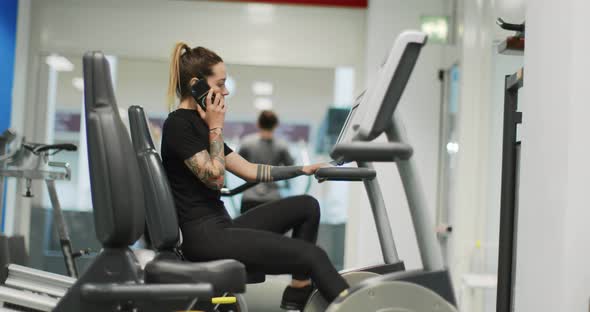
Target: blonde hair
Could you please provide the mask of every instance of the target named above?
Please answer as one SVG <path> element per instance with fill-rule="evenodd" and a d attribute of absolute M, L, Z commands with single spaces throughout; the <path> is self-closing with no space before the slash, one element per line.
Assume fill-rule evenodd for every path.
<path fill-rule="evenodd" d="M 191 50 L 185 42 L 177 42 L 174 47 L 171 57 L 169 75 L 169 81 L 167 94 L 168 106 L 169 111 L 175 110 L 174 109 L 177 91 L 177 88 L 179 88 L 180 72 L 180 59 L 184 50 Z"/>
<path fill-rule="evenodd" d="M 213 74 L 212 69 L 213 66 L 224 61 L 215 52 L 203 47 L 190 48 L 185 42 L 177 42 L 174 47 L 171 56 L 169 76 L 169 81 L 167 95 L 169 112 L 175 109 L 175 104 L 176 96 L 181 100 L 191 95 L 190 84 L 190 80 L 195 77 L 199 79 L 202 79 Z"/>

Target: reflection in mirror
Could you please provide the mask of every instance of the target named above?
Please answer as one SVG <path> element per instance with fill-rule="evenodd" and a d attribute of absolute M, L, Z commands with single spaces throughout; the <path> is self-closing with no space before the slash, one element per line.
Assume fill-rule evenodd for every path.
<path fill-rule="evenodd" d="M 224 131 L 226 143 L 234 150 L 238 151 L 245 137 L 257 133 L 257 117 L 261 110 L 271 110 L 277 114 L 280 122 L 275 134 L 276 138 L 285 142 L 295 164 L 306 164 L 330 160 L 328 154 L 333 140 L 326 139 L 331 132 L 338 133 L 342 125 L 335 116 L 346 115 L 353 96 L 355 74 L 353 68 L 313 68 L 227 64 L 228 70 L 227 84 L 230 94 L 227 98 L 228 111 Z M 55 54 L 41 56 L 40 85 L 47 87 L 38 91 L 37 97 L 42 100 L 40 105 L 46 105 L 44 117 L 47 127 L 46 142 L 63 143 L 73 143 L 79 146 L 78 152 L 60 155 L 58 160 L 70 163 L 73 173 L 71 181 L 57 182 L 58 191 L 75 246 L 99 248 L 93 232 L 92 206 L 88 169 L 84 119 L 79 119 L 83 114 L 83 81 L 81 55 Z M 167 116 L 166 93 L 169 65 L 167 60 L 109 56 L 112 77 L 121 117 L 127 123 L 127 108 L 132 105 L 139 105 L 143 107 L 148 117 L 154 142 L 159 150 L 162 125 Z M 347 199 L 341 196 L 349 187 L 344 183 L 329 183 L 319 184 L 311 177 L 304 176 L 279 185 L 281 197 L 309 193 L 319 200 L 322 208 L 322 218 L 318 243 L 325 248 L 337 268 L 342 268 L 344 253 L 344 232 L 348 207 Z M 35 203 L 31 218 L 31 259 L 36 259 L 32 266 L 63 274 L 56 239 L 52 234 L 51 206 L 46 191 Z M 234 217 L 240 214 L 241 194 L 224 200 L 227 211 Z M 235 187 L 244 182 L 229 173 L 226 179 L 226 187 Z M 84 258 L 80 266 L 82 272 L 88 263 Z"/>

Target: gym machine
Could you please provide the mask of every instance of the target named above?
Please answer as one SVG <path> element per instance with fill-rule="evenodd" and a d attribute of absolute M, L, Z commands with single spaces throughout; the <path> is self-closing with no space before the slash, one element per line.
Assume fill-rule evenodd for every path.
<path fill-rule="evenodd" d="M 86 271 L 80 277 L 57 304 L 55 311 L 154 311 L 191 310 L 198 301 L 216 301 L 215 294 L 224 292 L 241 293 L 245 290 L 246 273 L 242 264 L 233 260 L 226 260 L 196 263 L 190 263 L 167 257 L 159 248 L 158 253 L 143 269 L 139 264 L 134 254 L 129 248 L 144 232 L 146 199 L 144 195 L 151 190 L 145 188 L 145 183 L 140 172 L 140 165 L 127 132 L 120 118 L 112 86 L 108 61 L 102 52 L 88 52 L 83 56 L 85 111 L 91 185 L 96 234 L 103 248 Z M 149 228 L 152 233 L 169 233 L 170 229 Z"/>
<path fill-rule="evenodd" d="M 23 306 L 43 310 L 51 307 L 59 297 L 63 295 L 74 282 L 78 274 L 78 269 L 75 262 L 76 258 L 89 253 L 89 249 L 73 252 L 68 230 L 57 194 L 55 184 L 56 180 L 69 180 L 71 176 L 71 171 L 68 163 L 50 161 L 50 157 L 62 151 L 76 151 L 77 147 L 72 144 L 59 144 L 49 145 L 26 142 L 24 138 L 19 138 L 12 130 L 7 130 L 2 135 L 3 141 L 0 158 L 0 174 L 2 185 L 7 177 L 24 179 L 26 184 L 25 197 L 32 197 L 31 187 L 33 180 L 44 180 L 46 184 L 52 206 L 53 221 L 58 234 L 66 268 L 69 276 L 64 276 L 15 264 L 10 264 L 3 268 L 0 277 L 0 302 L 4 306 L 18 307 Z M 0 198 L 4 198 L 4 186 L 0 190 Z M 18 146 L 9 151 L 11 144 L 17 142 Z"/>
<path fill-rule="evenodd" d="M 457 311 L 453 288 L 448 270 L 444 266 L 442 256 L 424 198 L 425 198 L 416 170 L 416 165 L 411 157 L 413 152 L 412 147 L 407 144 L 407 136 L 402 121 L 395 112 L 396 107 L 408 81 L 422 47 L 426 42 L 427 36 L 421 32 L 408 31 L 399 35 L 391 50 L 387 60 L 378 73 L 378 78 L 357 101 L 352 110 L 336 144 L 331 152 L 331 157 L 338 163 L 357 162 L 359 168 L 322 168 L 317 171 L 316 176 L 319 180 L 350 180 L 364 181 L 370 201 L 385 262 L 402 263 L 398 259 L 383 199 L 371 162 L 396 162 L 406 195 L 416 234 L 423 266 L 423 270 L 385 272 L 377 274 L 374 270 L 359 269 L 343 272 L 343 277 L 352 285 L 347 296 L 337 298 L 332 304 L 326 303 L 317 292 L 313 294 L 305 308 L 304 312 L 321 311 L 446 311 L 450 312 Z M 388 137 L 388 143 L 371 142 L 383 133 Z"/>
<path fill-rule="evenodd" d="M 85 112 L 92 197 L 96 236 L 103 247 L 90 265 L 70 287 L 61 298 L 5 287 L 0 290 L 0 296 L 14 300 L 27 301 L 25 306 L 1 300 L 0 311 L 98 311 L 154 311 L 191 310 L 199 300 L 216 305 L 226 303 L 230 298 L 218 298 L 213 295 L 222 292 L 240 293 L 244 291 L 246 275 L 243 265 L 237 261 L 227 260 L 198 263 L 188 263 L 157 256 L 143 267 L 129 247 L 144 233 L 145 217 L 145 203 L 143 181 L 139 172 L 139 165 L 128 135 L 119 115 L 113 92 L 108 63 L 105 56 L 99 52 L 90 52 L 84 55 Z"/>
<path fill-rule="evenodd" d="M 64 180 L 69 181 L 71 176 L 71 170 L 68 163 L 50 161 L 49 157 L 54 155 L 62 151 L 77 151 L 76 145 L 70 144 L 55 144 L 51 145 L 25 142 L 23 137 L 20 147 L 14 152 L 3 156 L 0 160 L 0 175 L 3 179 L 7 177 L 13 177 L 25 180 L 26 186 L 24 197 L 33 197 L 31 190 L 33 180 L 44 180 L 46 184 L 52 206 L 53 220 L 58 234 L 68 276 L 76 278 L 78 274 L 78 269 L 74 259 L 89 253 L 88 249 L 73 252 L 67 225 L 65 221 L 55 186 L 55 180 Z"/>

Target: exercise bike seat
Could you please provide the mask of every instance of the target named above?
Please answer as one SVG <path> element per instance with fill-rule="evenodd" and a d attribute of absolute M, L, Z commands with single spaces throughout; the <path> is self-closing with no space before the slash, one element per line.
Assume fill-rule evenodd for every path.
<path fill-rule="evenodd" d="M 165 284 L 194 283 L 208 283 L 213 286 L 214 292 L 219 293 L 228 292 L 237 293 L 241 293 L 245 292 L 246 278 L 246 274 L 244 265 L 237 261 L 229 259 L 206 262 L 190 262 L 171 259 L 155 259 L 147 264 L 145 268 L 145 283 Z"/>
<path fill-rule="evenodd" d="M 173 197 L 160 157 L 156 151 L 151 137 L 147 120 L 143 109 L 139 106 L 130 106 L 129 111 L 129 120 L 132 140 L 143 176 L 143 181 L 146 191 L 146 220 L 152 247 L 159 252 L 158 258 L 162 260 L 162 256 L 169 255 L 172 250 L 178 248 L 181 240 L 176 213 L 174 206 Z M 146 266 L 146 270 L 157 270 L 151 274 L 164 274 L 165 278 L 173 278 L 190 279 L 193 273 L 199 278 L 212 274 L 199 272 L 199 268 L 212 269 L 210 268 L 220 269 L 227 268 L 233 271 L 236 270 L 233 265 L 228 264 L 227 260 L 213 261 L 213 264 L 203 263 L 188 263 L 184 266 L 180 266 L 190 271 L 186 275 L 179 271 L 173 271 L 172 275 L 161 273 L 160 270 L 169 268 L 169 263 L 160 264 L 156 263 Z M 246 276 L 249 284 L 265 282 L 265 273 L 248 271 Z M 246 184 L 244 188 L 248 187 L 252 184 Z M 161 277 L 153 277 L 157 280 Z"/>

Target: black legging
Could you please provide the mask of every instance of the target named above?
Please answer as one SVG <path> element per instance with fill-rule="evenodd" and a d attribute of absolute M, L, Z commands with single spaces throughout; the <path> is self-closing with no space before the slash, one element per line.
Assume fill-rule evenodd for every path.
<path fill-rule="evenodd" d="M 246 200 L 242 200 L 241 204 L 241 208 L 240 210 L 241 214 L 243 214 L 256 207 L 263 204 L 268 203 L 268 201 L 264 201 Z"/>
<path fill-rule="evenodd" d="M 315 245 L 318 230 L 320 215 L 319 204 L 313 197 L 304 195 L 283 199 L 258 206 L 232 221 L 224 217 L 213 218 L 205 221 L 187 222 L 181 226 L 183 237 L 183 253 L 190 261 L 204 261 L 228 258 L 234 259 L 244 263 L 249 271 L 271 274 L 292 274 L 295 279 L 304 280 L 311 277 L 324 297 L 330 301 L 336 298 L 341 292 L 349 287 L 333 266 L 324 250 Z M 292 238 L 281 235 L 292 229 Z"/>

